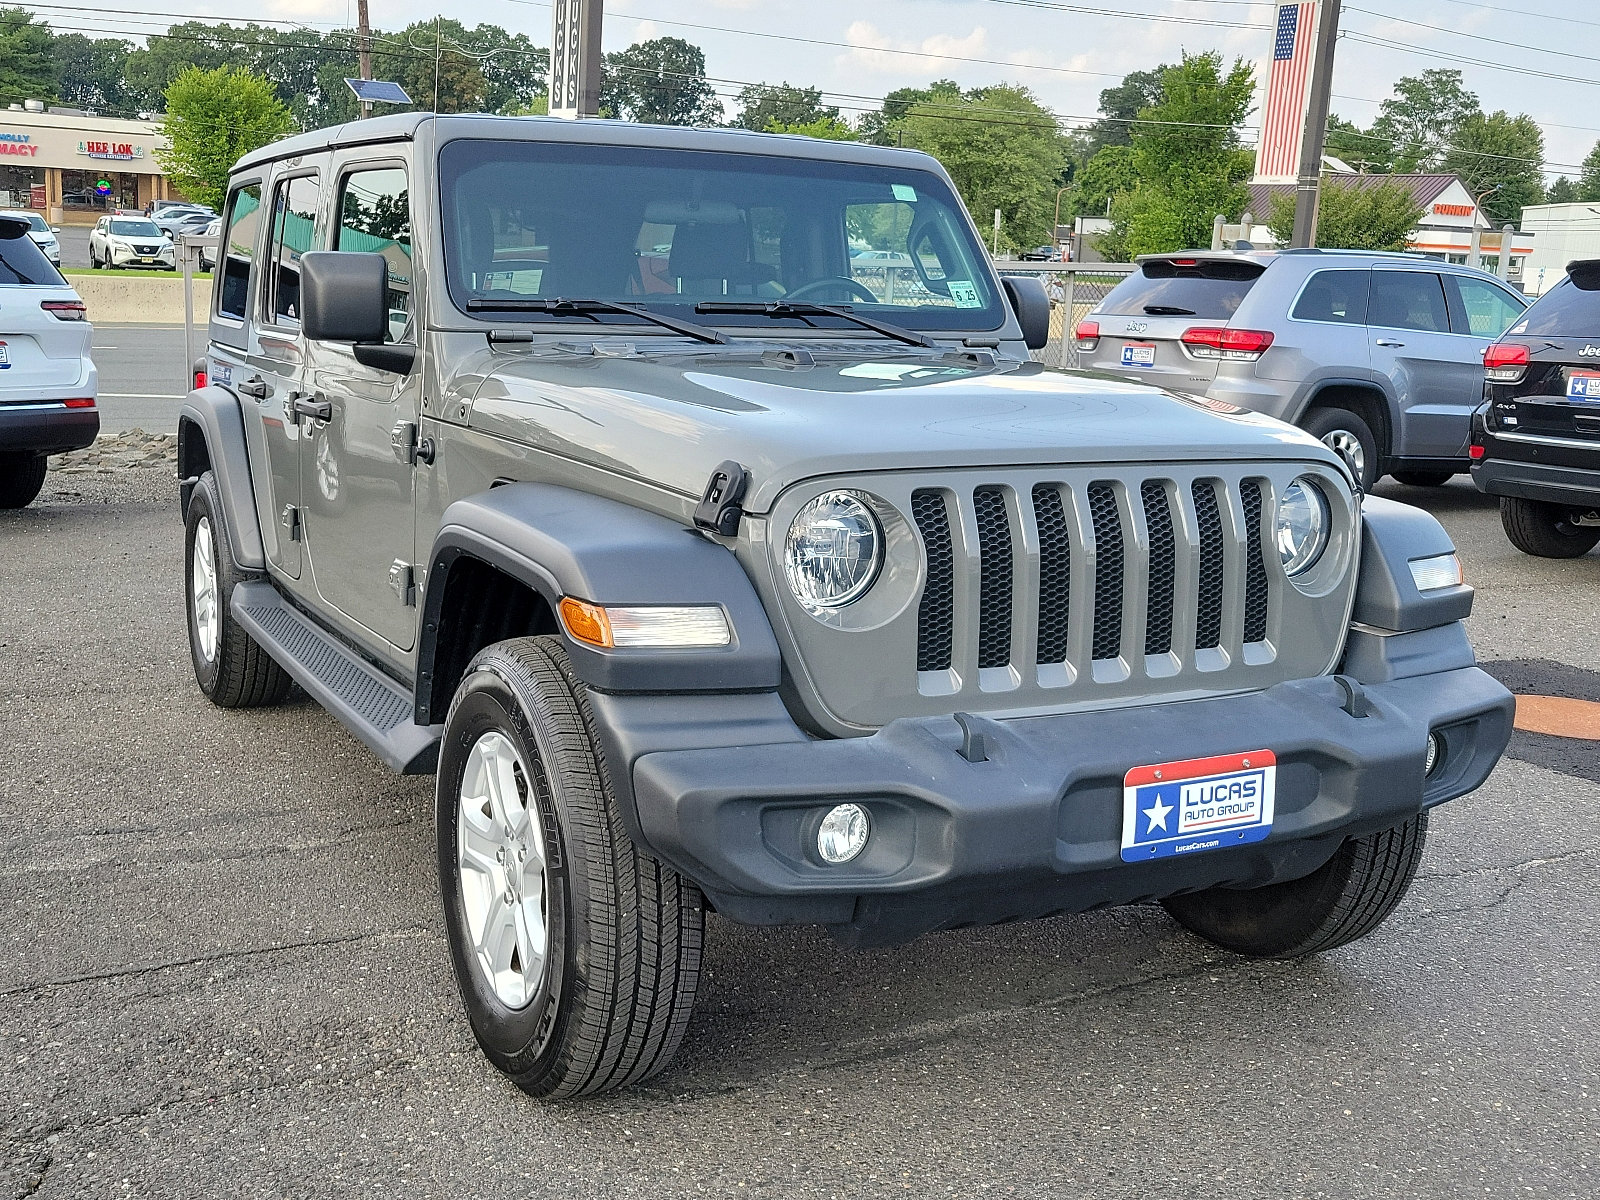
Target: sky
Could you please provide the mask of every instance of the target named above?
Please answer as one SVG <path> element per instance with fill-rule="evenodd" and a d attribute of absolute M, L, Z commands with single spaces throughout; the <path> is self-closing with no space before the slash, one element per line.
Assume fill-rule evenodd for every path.
<path fill-rule="evenodd" d="M 894 89 L 947 76 L 968 87 L 1001 82 L 1025 84 L 1064 119 L 1093 119 L 1100 91 L 1128 73 L 1175 61 L 1184 52 L 1214 50 L 1255 63 L 1258 83 L 1265 78 L 1275 5 L 1244 0 L 605 0 L 604 48 L 608 52 L 660 35 L 682 37 L 705 49 L 708 73 L 732 116 L 732 96 L 746 82 L 785 82 L 820 87 L 848 118 Z M 1343 5 L 1335 71 L 1333 111 L 1366 127 L 1398 77 L 1438 67 L 1459 69 L 1487 111 L 1528 112 L 1545 130 L 1546 178 L 1572 174 L 1600 137 L 1600 81 L 1591 65 L 1600 58 L 1600 6 L 1589 0 L 1529 0 L 1517 7 L 1480 0 L 1361 0 Z M 324 29 L 354 25 L 356 0 L 161 0 L 124 0 L 114 9 L 81 10 L 85 33 L 156 31 L 183 14 L 233 21 L 273 18 Z M 470 25 L 489 21 L 548 45 L 551 19 L 549 0 L 450 0 L 444 14 Z M 392 30 L 439 13 L 440 0 L 369 0 L 373 25 Z M 76 27 L 72 11 L 22 2 L 64 32 Z"/>

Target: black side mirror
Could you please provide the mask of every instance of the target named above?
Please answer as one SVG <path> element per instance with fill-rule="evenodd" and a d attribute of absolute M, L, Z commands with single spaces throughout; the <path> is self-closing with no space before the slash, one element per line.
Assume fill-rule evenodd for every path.
<path fill-rule="evenodd" d="M 1042 349 L 1050 339 L 1050 303 L 1043 281 L 1035 276 L 1002 276 L 1002 282 L 1012 308 L 1016 314 L 1026 347 L 1031 350 Z"/>
<path fill-rule="evenodd" d="M 300 258 L 300 319 L 303 333 L 308 339 L 351 342 L 356 361 L 375 368 L 408 375 L 415 364 L 416 347 L 409 345 L 384 344 L 389 327 L 387 261 L 380 253 L 337 251 L 311 251 Z"/>

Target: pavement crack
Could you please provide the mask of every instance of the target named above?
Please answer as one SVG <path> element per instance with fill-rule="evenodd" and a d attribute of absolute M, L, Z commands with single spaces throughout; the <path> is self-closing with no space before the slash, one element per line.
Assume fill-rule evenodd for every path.
<path fill-rule="evenodd" d="M 1485 901 L 1440 908 L 1428 907 L 1416 913 L 1417 919 L 1430 919 L 1472 912 L 1485 912 L 1501 907 L 1533 877 L 1536 868 L 1600 855 L 1600 850 L 1584 848 L 1553 855 L 1535 856 L 1496 866 L 1426 876 L 1430 879 L 1469 878 L 1512 875 L 1511 880 Z"/>
<path fill-rule="evenodd" d="M 406 937 L 431 932 L 424 928 L 418 928 L 363 933 L 223 951 L 181 959 L 112 971 L 36 982 L 0 991 L 0 999 L 92 983 L 121 979 L 136 978 L 167 971 L 209 963 L 256 957 L 301 949 L 334 946 L 367 940 Z"/>
<path fill-rule="evenodd" d="M 1586 847 L 1558 853 L 1536 855 L 1504 863 L 1459 870 L 1419 873 L 1418 880 L 1450 879 L 1489 876 L 1506 872 L 1585 858 L 1600 857 L 1600 848 Z"/>

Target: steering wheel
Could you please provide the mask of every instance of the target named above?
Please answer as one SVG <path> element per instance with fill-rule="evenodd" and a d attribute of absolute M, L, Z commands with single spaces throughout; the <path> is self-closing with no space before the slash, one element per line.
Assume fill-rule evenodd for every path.
<path fill-rule="evenodd" d="M 862 284 L 852 278 L 835 276 L 818 278 L 807 282 L 786 293 L 781 299 L 786 300 L 796 300 L 805 298 L 811 292 L 831 288 L 847 290 L 853 297 L 866 303 L 875 304 L 879 302 L 878 298 Z"/>

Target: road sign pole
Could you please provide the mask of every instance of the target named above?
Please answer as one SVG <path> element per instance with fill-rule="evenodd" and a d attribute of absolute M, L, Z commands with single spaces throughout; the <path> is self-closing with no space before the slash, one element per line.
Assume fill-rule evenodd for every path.
<path fill-rule="evenodd" d="M 1301 248 L 1314 246 L 1322 162 L 1325 146 L 1340 5 L 1339 0 L 1319 0 L 1319 24 L 1309 88 L 1310 93 L 1296 186 L 1294 219 L 1291 246 Z"/>

